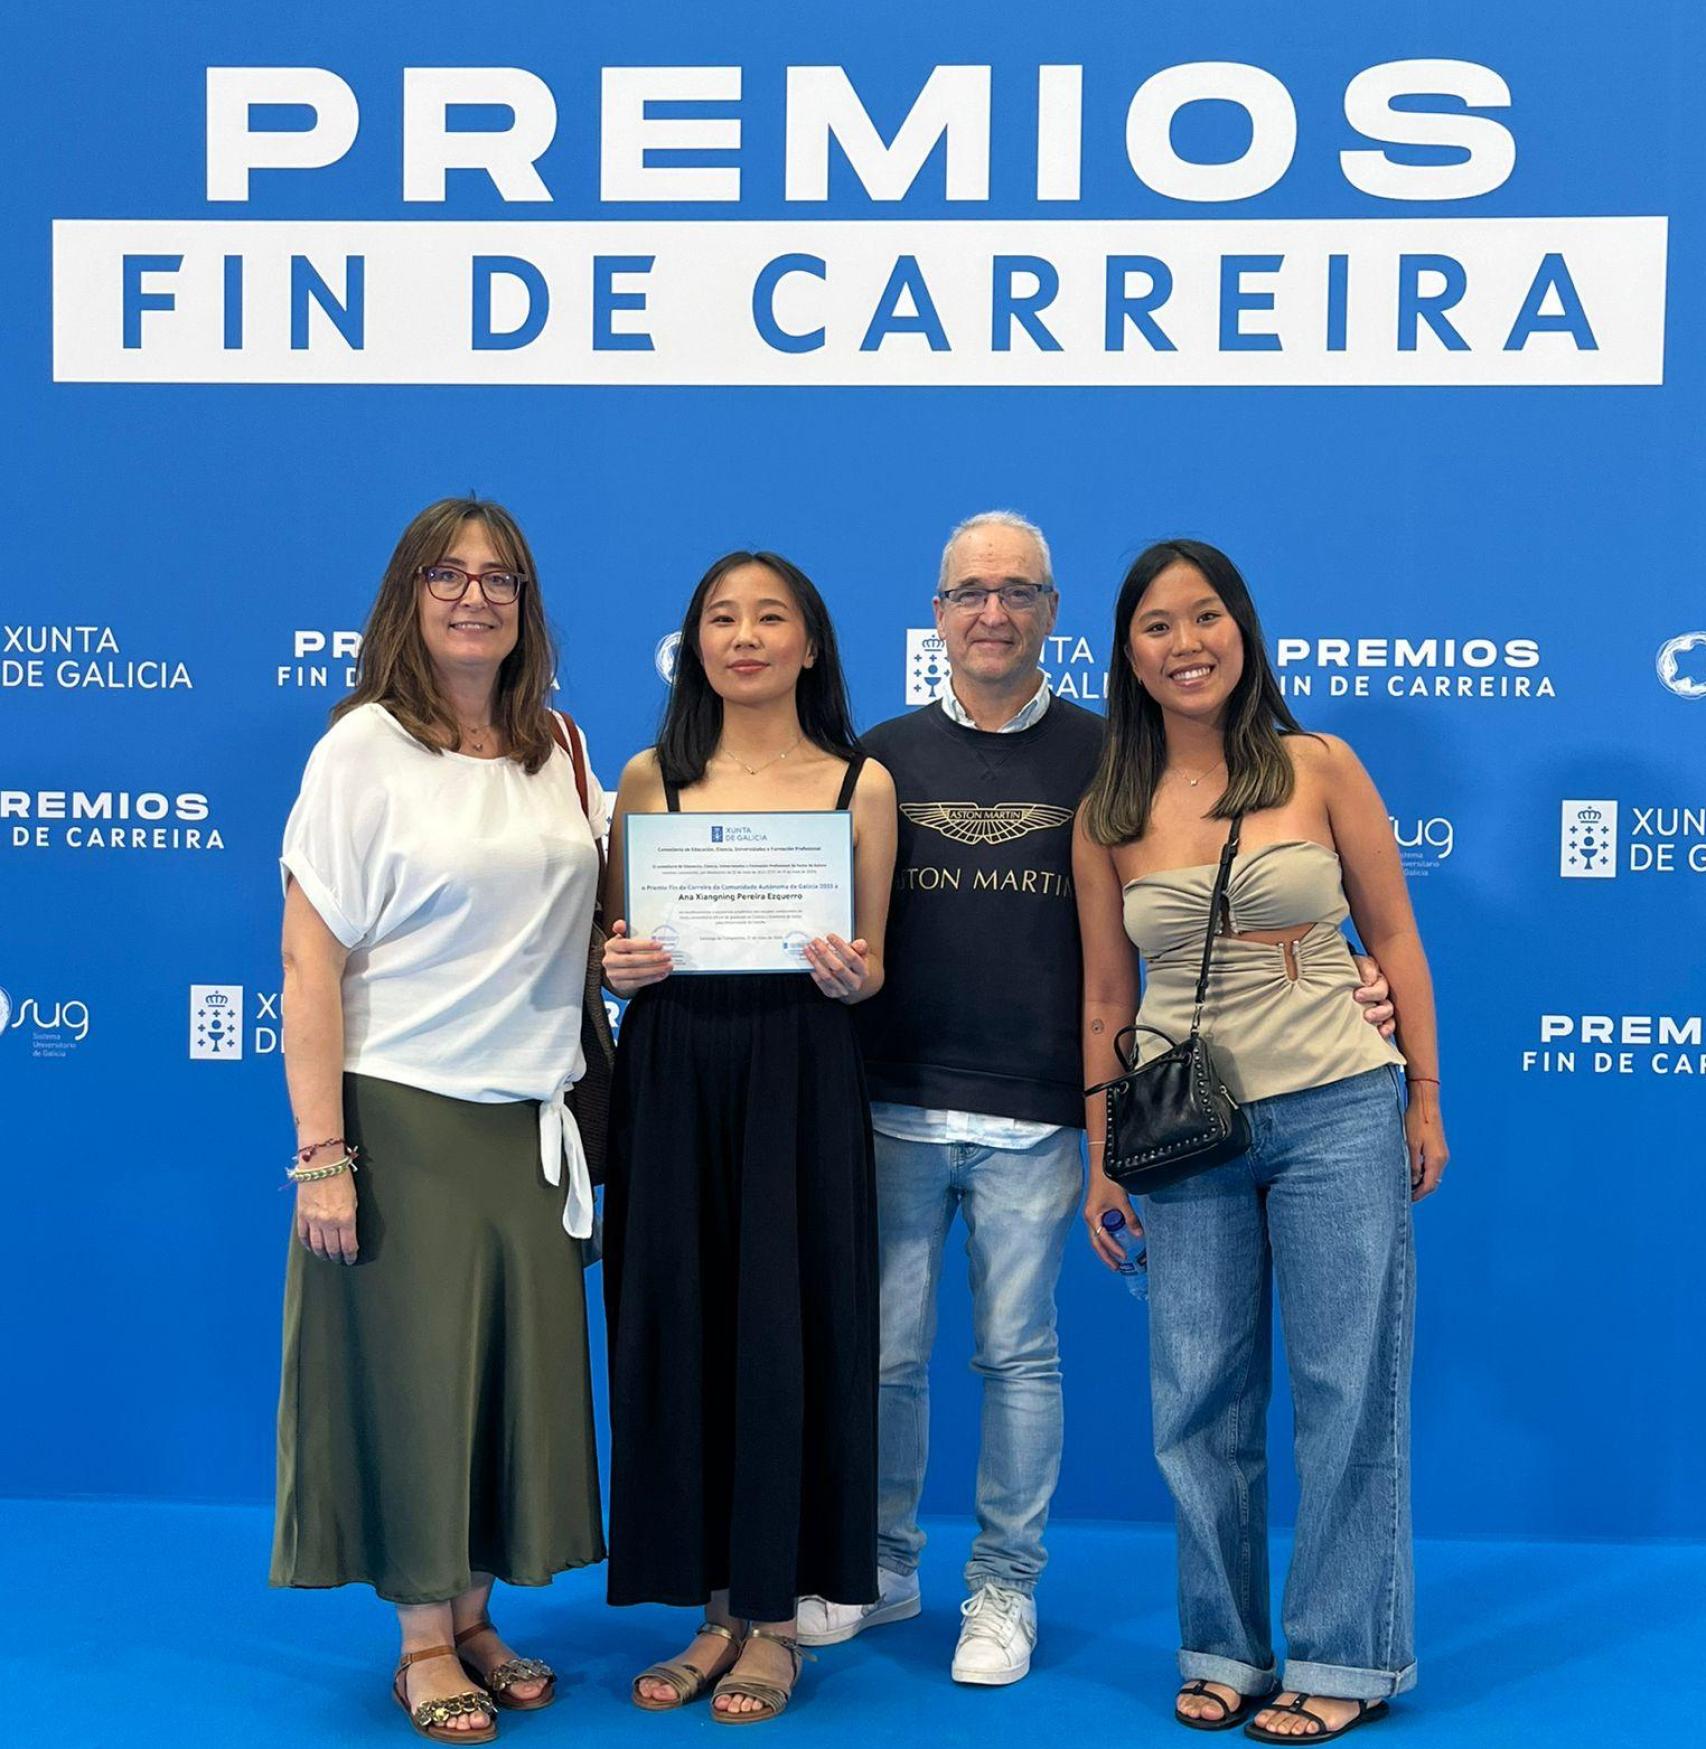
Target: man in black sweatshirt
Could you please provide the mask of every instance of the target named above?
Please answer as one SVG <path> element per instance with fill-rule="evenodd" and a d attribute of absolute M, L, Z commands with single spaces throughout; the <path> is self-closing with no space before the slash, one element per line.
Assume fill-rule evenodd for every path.
<path fill-rule="evenodd" d="M 1050 692 L 1037 661 L 1057 616 L 1049 548 L 1039 528 L 1010 511 L 977 515 L 955 529 L 943 553 L 934 610 L 951 677 L 940 701 L 880 725 L 862 739 L 894 777 L 900 814 L 895 883 L 886 935 L 884 990 L 856 1009 L 873 1103 L 881 1248 L 879 1600 L 865 1606 L 802 1598 L 798 1637 L 820 1646 L 920 1613 L 918 1505 L 927 1461 L 927 1373 L 943 1244 L 957 1210 L 966 1223 L 983 1405 L 976 1495 L 977 1533 L 965 1574 L 969 1594 L 951 1673 L 961 1682 L 1002 1686 L 1026 1675 L 1038 1631 L 1033 1592 L 1046 1558 L 1042 1538 L 1061 1458 L 1063 1412 L 1054 1296 L 1066 1244 L 1082 1205 L 1081 961 L 1071 869 L 1072 820 L 1101 753 L 1103 719 Z M 1383 1003 L 1384 990 L 1367 988 L 1358 997 Z"/>
<path fill-rule="evenodd" d="M 1032 1592 L 1045 1559 L 1041 1536 L 1059 1468 L 1062 1420 L 1054 1294 L 1068 1236 L 1082 1200 L 1082 1105 L 1079 1032 L 1080 960 L 1071 870 L 1072 817 L 1101 751 L 1102 719 L 1050 691 L 1037 663 L 1057 612 L 1048 548 L 1040 530 L 1011 512 L 988 512 L 959 526 L 946 545 L 935 604 L 952 683 L 940 702 L 876 727 L 863 740 L 895 777 L 901 833 L 885 955 L 889 985 L 857 1011 L 873 1102 L 882 1256 L 879 1554 L 881 1598 L 871 1607 L 802 1600 L 801 1639 L 823 1645 L 919 1612 L 917 1507 L 927 1458 L 927 1369 L 943 1243 L 957 1208 L 968 1225 L 983 1412 L 977 1495 L 979 1530 L 965 1575 L 970 1598 L 952 1669 L 956 1680 L 998 1686 L 1025 1676 L 1037 1630 Z"/>

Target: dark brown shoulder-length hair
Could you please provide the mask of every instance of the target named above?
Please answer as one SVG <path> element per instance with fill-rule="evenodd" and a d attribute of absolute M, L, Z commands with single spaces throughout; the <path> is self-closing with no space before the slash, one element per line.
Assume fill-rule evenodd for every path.
<path fill-rule="evenodd" d="M 547 762 L 554 744 L 546 714 L 556 666 L 556 653 L 544 611 L 535 564 L 525 537 L 512 515 L 498 503 L 469 497 L 440 499 L 418 513 L 403 532 L 389 560 L 365 626 L 356 686 L 331 712 L 332 722 L 368 703 L 380 703 L 414 738 L 435 751 L 460 751 L 461 733 L 437 682 L 419 624 L 419 572 L 445 559 L 465 522 L 480 521 L 503 563 L 525 578 L 518 596 L 518 641 L 499 669 L 493 717 L 512 758 L 531 776 Z"/>
<path fill-rule="evenodd" d="M 1212 545 L 1175 538 L 1152 545 L 1137 558 L 1124 579 L 1116 602 L 1109 674 L 1108 730 L 1099 766 L 1083 801 L 1084 828 L 1092 841 L 1108 847 L 1141 838 L 1148 828 L 1154 795 L 1168 759 L 1161 708 L 1138 681 L 1129 658 L 1130 629 L 1144 596 L 1157 576 L 1175 562 L 1185 562 L 1201 572 L 1240 630 L 1244 669 L 1227 702 L 1223 727 L 1227 784 L 1210 817 L 1225 819 L 1284 804 L 1293 793 L 1296 776 L 1282 737 L 1304 733 L 1286 703 L 1269 662 L 1259 618 L 1245 581 L 1230 558 Z"/>

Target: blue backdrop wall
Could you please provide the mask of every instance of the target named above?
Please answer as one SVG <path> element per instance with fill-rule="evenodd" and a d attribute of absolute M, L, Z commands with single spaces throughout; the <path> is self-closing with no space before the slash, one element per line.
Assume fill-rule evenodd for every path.
<path fill-rule="evenodd" d="M 1388 798 L 1440 989 L 1451 1174 L 1423 1211 L 1416 1515 L 1427 1534 L 1706 1535 L 1699 1467 L 1706 862 L 1706 603 L 1702 589 L 1700 11 L 1682 0 L 1430 5 L 1063 6 L 649 6 L 452 8 L 93 3 L 23 18 L 11 32 L 4 435 L 13 554 L 0 613 L 0 1080 L 10 1256 L 0 1283 L 16 1434 L 0 1448 L 0 1491 L 250 1499 L 269 1491 L 289 1123 L 278 1056 L 276 843 L 305 757 L 347 679 L 355 635 L 396 532 L 427 499 L 472 488 L 510 504 L 531 534 L 562 643 L 561 684 L 608 782 L 653 731 L 664 689 L 655 654 L 707 560 L 737 544 L 777 547 L 814 575 L 837 614 L 863 722 L 930 696 L 929 598 L 943 534 L 968 512 L 1010 504 L 1050 533 L 1063 599 L 1047 666 L 1062 690 L 1099 702 L 1118 576 L 1147 540 L 1180 531 L 1220 543 L 1246 568 L 1299 715 L 1355 744 Z M 1148 1444 L 1142 1315 L 1078 1252 L 1062 1282 L 1069 1438 L 1058 1511 L 1164 1517 Z M 976 1422 L 962 1281 L 948 1271 L 928 1508 L 968 1508 Z"/>

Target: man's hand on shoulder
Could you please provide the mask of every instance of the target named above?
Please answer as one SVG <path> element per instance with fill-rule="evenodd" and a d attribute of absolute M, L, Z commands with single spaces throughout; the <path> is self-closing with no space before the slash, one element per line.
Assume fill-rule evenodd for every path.
<path fill-rule="evenodd" d="M 1383 1038 L 1392 1039 L 1396 1029 L 1395 1008 L 1391 1001 L 1388 982 L 1374 958 L 1364 953 L 1354 956 L 1362 982 L 1354 993 L 1355 999 L 1363 1008 L 1363 1019 L 1378 1028 Z"/>

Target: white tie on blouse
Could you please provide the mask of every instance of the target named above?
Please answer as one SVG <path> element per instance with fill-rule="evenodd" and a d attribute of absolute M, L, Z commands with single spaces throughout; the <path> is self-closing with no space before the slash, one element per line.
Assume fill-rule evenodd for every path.
<path fill-rule="evenodd" d="M 554 1187 L 563 1183 L 563 1162 L 566 1153 L 569 1167 L 563 1222 L 569 1236 L 582 1240 L 591 1236 L 594 1207 L 593 1188 L 583 1141 L 574 1115 L 565 1102 L 571 1083 L 565 1082 L 551 1098 L 540 1102 L 539 1115 L 541 1161 L 546 1181 Z"/>

